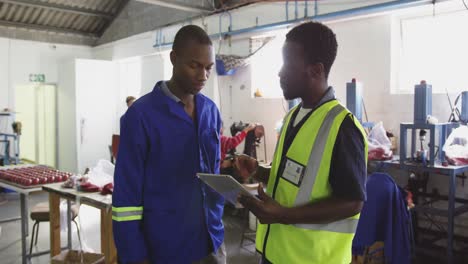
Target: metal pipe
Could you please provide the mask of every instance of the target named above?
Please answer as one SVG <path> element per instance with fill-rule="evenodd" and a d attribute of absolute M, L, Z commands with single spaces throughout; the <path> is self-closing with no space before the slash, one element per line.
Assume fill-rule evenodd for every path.
<path fill-rule="evenodd" d="M 453 259 L 453 250 L 454 216 L 455 205 L 456 185 L 456 175 L 455 170 L 451 170 L 449 177 L 449 190 L 448 213 L 448 223 L 447 234 L 448 232 L 447 239 L 447 261 L 448 263 L 452 263 Z"/>
<path fill-rule="evenodd" d="M 308 15 L 308 0 L 304 0 L 305 4 L 304 9 L 304 17 L 306 18 Z"/>
<path fill-rule="evenodd" d="M 68 198 L 67 200 L 67 247 L 70 251 L 72 248 L 72 236 L 71 223 L 72 217 L 71 206 L 71 202 Z"/>
<path fill-rule="evenodd" d="M 295 19 L 298 19 L 298 2 L 299 1 L 295 0 Z"/>
<path fill-rule="evenodd" d="M 7 137 L 12 137 L 15 141 L 17 136 L 16 134 L 3 133 L 0 133 L 0 136 L 4 136 L 6 141 Z"/>
<path fill-rule="evenodd" d="M 225 14 L 227 14 L 229 17 L 229 21 L 228 32 L 231 32 L 232 28 L 232 17 L 229 11 L 227 11 L 223 12 L 220 16 L 219 14 L 219 37 L 223 37 L 221 36 L 225 34 L 222 34 L 222 19 Z"/>
<path fill-rule="evenodd" d="M 0 224 L 7 223 L 7 222 L 11 222 L 21 220 L 21 217 L 14 217 L 16 218 L 12 218 L 4 219 L 0 220 Z"/>
<path fill-rule="evenodd" d="M 27 261 L 26 244 L 26 238 L 28 235 L 28 228 L 29 228 L 28 224 L 28 220 L 27 209 L 28 211 L 27 204 L 27 198 L 25 194 L 21 192 L 20 197 L 20 199 L 21 217 L 22 218 L 21 223 L 21 242 L 22 260 L 22 264 L 27 264 L 28 259 Z"/>
<path fill-rule="evenodd" d="M 160 29 L 159 29 L 156 34 L 155 37 L 155 44 L 153 45 L 154 47 L 159 46 L 159 33 Z"/>
<path fill-rule="evenodd" d="M 287 21 L 289 21 L 289 0 L 286 0 L 285 3 L 286 20 Z"/>
<path fill-rule="evenodd" d="M 214 11 L 215 10 L 205 9 L 207 8 L 193 6 L 170 2 L 169 1 L 153 0 L 137 0 L 137 1 L 146 3 L 165 7 L 189 12 L 201 13 L 199 12 L 205 13 Z"/>
<path fill-rule="evenodd" d="M 318 14 L 318 0 L 315 0 L 314 9 L 314 15 L 317 16 Z"/>
<path fill-rule="evenodd" d="M 281 29 L 294 24 L 302 22 L 305 20 L 311 19 L 324 22 L 347 18 L 355 16 L 366 15 L 377 13 L 384 12 L 423 5 L 428 3 L 432 4 L 432 0 L 398 0 L 390 2 L 382 3 L 369 6 L 361 7 L 329 13 L 328 14 L 309 16 L 304 18 L 287 21 L 278 22 L 265 25 L 257 26 L 235 30 L 229 32 L 230 36 L 253 32 L 260 32 L 272 30 Z M 211 38 L 218 38 L 224 34 L 222 32 L 210 35 Z M 161 47 L 168 47 L 172 46 L 172 42 L 160 44 Z M 439 0 L 440 2 L 449 0 Z"/>
<path fill-rule="evenodd" d="M 163 43 L 162 40 L 162 29 L 159 29 L 156 35 L 156 44 L 154 45 L 159 46 Z"/>

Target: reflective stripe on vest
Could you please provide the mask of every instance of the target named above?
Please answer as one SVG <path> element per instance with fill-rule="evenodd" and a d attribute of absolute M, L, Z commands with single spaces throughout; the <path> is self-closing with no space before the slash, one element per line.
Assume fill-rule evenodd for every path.
<path fill-rule="evenodd" d="M 143 207 L 112 207 L 112 219 L 119 222 L 128 221 L 141 220 L 143 216 Z"/>
<path fill-rule="evenodd" d="M 359 219 L 358 219 L 349 218 L 345 219 L 326 224 L 296 224 L 293 226 L 300 228 L 314 230 L 322 230 L 341 233 L 347 233 L 354 234 L 356 230 L 359 220 Z"/>
<path fill-rule="evenodd" d="M 335 118 L 345 109 L 342 105 L 338 104 L 331 109 L 327 114 L 317 134 L 316 139 L 311 152 L 304 174 L 303 181 L 298 191 L 294 205 L 299 206 L 309 203 L 310 199 L 317 175 L 321 165 L 323 155 L 329 134 L 334 122 Z M 323 230 L 342 233 L 354 233 L 357 227 L 358 219 L 349 218 L 327 224 L 295 224 L 296 227 L 305 229 L 318 230 Z"/>
<path fill-rule="evenodd" d="M 339 113 L 344 110 L 344 107 L 339 104 L 331 109 L 327 114 L 317 134 L 316 139 L 311 152 L 304 174 L 303 181 L 298 191 L 294 205 L 296 206 L 303 205 L 309 202 L 311 193 L 322 161 L 322 157 L 324 152 L 330 130 L 334 122 L 334 120 Z"/>

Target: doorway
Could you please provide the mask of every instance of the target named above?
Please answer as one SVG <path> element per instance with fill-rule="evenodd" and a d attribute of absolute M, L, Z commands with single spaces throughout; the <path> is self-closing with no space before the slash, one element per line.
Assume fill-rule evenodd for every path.
<path fill-rule="evenodd" d="M 31 84 L 18 86 L 16 88 L 15 104 L 17 113 L 16 120 L 22 123 L 22 134 L 20 140 L 20 158 L 31 161 L 38 164 L 47 165 L 55 168 L 57 163 L 56 149 L 57 147 L 57 106 L 56 85 L 52 84 Z"/>

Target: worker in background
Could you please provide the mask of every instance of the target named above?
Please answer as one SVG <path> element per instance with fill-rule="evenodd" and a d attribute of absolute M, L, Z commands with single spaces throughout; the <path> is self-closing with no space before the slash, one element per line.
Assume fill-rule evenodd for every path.
<path fill-rule="evenodd" d="M 224 133 L 224 128 L 222 127 L 220 132 L 221 134 L 221 168 L 225 168 L 231 166 L 230 162 L 224 162 L 226 158 L 227 153 L 234 149 L 244 140 L 247 135 L 247 133 L 255 129 L 256 125 L 254 124 L 248 124 L 243 130 L 232 137 L 225 136 Z"/>
<path fill-rule="evenodd" d="M 213 45 L 208 35 L 199 26 L 189 25 L 181 28 L 176 34 L 170 56 L 173 67 L 172 76 L 169 81 L 159 81 L 151 92 L 138 99 L 127 111 L 121 121 L 121 138 L 115 172 L 113 200 L 113 228 L 118 257 L 121 263 L 225 263 L 224 228 L 222 221 L 224 199 L 201 182 L 196 173 L 219 173 L 220 155 L 220 145 L 219 132 L 221 128 L 221 120 L 219 111 L 214 102 L 200 93 L 206 84 L 215 62 Z"/>
<path fill-rule="evenodd" d="M 234 177 L 237 181 L 244 184 L 247 178 L 241 178 L 235 166 L 237 154 L 231 153 L 246 137 L 248 133 L 256 128 L 256 124 L 248 124 L 243 130 L 232 137 L 224 136 L 223 133 L 224 127 L 221 128 L 221 156 L 220 173 L 230 175 Z M 230 153 L 230 155 L 226 154 Z"/>
<path fill-rule="evenodd" d="M 127 107 L 129 107 L 135 102 L 136 98 L 132 96 L 127 96 L 126 101 Z"/>
<path fill-rule="evenodd" d="M 261 185 L 258 189 L 259 199 L 242 195 L 239 199 L 243 205 L 254 213 L 262 224 L 257 229 L 256 248 L 262 255 L 262 263 L 350 263 L 352 242 L 358 222 L 361 209 L 366 198 L 365 186 L 366 174 L 367 145 L 362 127 L 349 111 L 336 100 L 333 88 L 328 86 L 327 80 L 337 52 L 337 42 L 334 32 L 324 25 L 316 22 L 308 22 L 295 27 L 287 34 L 283 49 L 283 64 L 279 74 L 281 87 L 286 100 L 301 98 L 303 102 L 289 111 L 285 119 L 269 173 L 264 178 L 268 183 L 265 193 Z M 249 159 L 246 155 L 238 158 Z"/>

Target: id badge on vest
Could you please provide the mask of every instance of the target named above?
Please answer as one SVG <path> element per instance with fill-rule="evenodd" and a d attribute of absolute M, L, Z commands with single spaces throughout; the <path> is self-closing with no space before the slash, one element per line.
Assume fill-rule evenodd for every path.
<path fill-rule="evenodd" d="M 288 158 L 287 157 L 283 173 L 281 177 L 291 183 L 299 187 L 301 183 L 304 175 L 305 167 L 302 165 Z"/>

